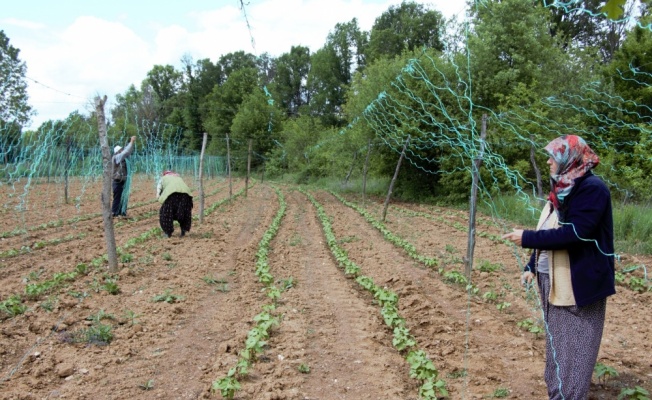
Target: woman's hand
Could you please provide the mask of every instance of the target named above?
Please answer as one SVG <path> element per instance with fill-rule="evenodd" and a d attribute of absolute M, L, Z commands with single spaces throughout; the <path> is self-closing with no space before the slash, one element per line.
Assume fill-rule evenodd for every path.
<path fill-rule="evenodd" d="M 511 232 L 506 234 L 501 237 L 502 239 L 506 239 L 510 241 L 519 246 L 521 246 L 522 242 L 523 229 L 515 229 Z"/>
<path fill-rule="evenodd" d="M 521 277 L 521 284 L 524 285 L 531 285 L 535 276 L 531 271 L 524 271 Z"/>

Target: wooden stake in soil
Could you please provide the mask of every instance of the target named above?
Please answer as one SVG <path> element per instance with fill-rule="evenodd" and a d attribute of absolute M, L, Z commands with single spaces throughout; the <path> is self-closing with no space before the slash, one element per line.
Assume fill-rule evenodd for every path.
<path fill-rule="evenodd" d="M 386 215 L 393 188 L 399 172 L 401 163 L 410 140 L 410 135 L 408 135 L 396 167 L 395 172 L 390 184 L 389 188 L 384 205 L 382 215 L 382 221 L 384 222 L 386 218 Z"/>
<path fill-rule="evenodd" d="M 362 196 L 362 204 L 363 208 L 365 207 L 366 193 L 366 181 L 368 169 L 369 160 L 371 151 L 371 139 L 369 139 L 368 144 L 368 149 L 363 169 L 363 175 Z"/>
<path fill-rule="evenodd" d="M 72 145 L 72 136 L 68 136 L 66 146 L 66 155 L 64 163 L 64 192 L 65 204 L 69 204 L 69 170 L 71 167 L 70 152 Z"/>
<path fill-rule="evenodd" d="M 95 99 L 100 144 L 102 153 L 103 167 L 103 188 L 101 196 L 102 210 L 108 261 L 109 265 L 109 271 L 113 273 L 117 273 L 117 255 L 114 230 L 111 207 L 112 187 L 112 156 L 108 145 L 107 132 L 104 110 L 104 106 L 108 97 L 106 95 L 102 100 L 98 95 Z"/>
<path fill-rule="evenodd" d="M 247 168 L 247 172 L 245 182 L 245 199 L 247 196 L 248 192 L 248 188 L 250 172 L 251 161 L 252 147 L 252 139 L 249 139 L 248 150 Z"/>
<path fill-rule="evenodd" d="M 229 201 L 233 200 L 232 199 L 232 187 L 231 170 L 230 149 L 230 145 L 229 136 L 227 132 L 226 136 L 227 152 L 227 172 L 229 183 Z"/>
<path fill-rule="evenodd" d="M 203 179 L 203 167 L 204 155 L 207 142 L 207 132 L 203 132 L 203 138 L 202 147 L 200 155 L 199 172 L 199 223 L 202 224 L 204 215 L 204 202 Z"/>
<path fill-rule="evenodd" d="M 487 117 L 484 113 L 482 117 L 481 137 L 480 152 L 472 164 L 472 183 L 470 203 L 470 211 L 468 235 L 467 250 L 467 255 L 465 259 L 465 269 L 466 277 L 470 279 L 472 268 L 475 243 L 475 222 L 476 216 L 477 194 L 479 175 L 479 170 L 482 163 L 486 134 L 486 121 Z"/>
<path fill-rule="evenodd" d="M 353 160 L 352 161 L 351 166 L 346 176 L 342 186 L 345 187 L 348 185 L 348 182 L 352 174 L 353 170 L 354 169 L 358 154 L 358 151 L 355 151 L 353 156 Z"/>

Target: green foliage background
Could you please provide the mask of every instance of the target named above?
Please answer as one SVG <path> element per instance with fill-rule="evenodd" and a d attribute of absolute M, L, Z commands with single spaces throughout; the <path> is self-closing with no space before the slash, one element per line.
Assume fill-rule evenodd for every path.
<path fill-rule="evenodd" d="M 545 143 L 562 134 L 576 134 L 585 138 L 603 160 L 596 172 L 608 182 L 617 202 L 649 204 L 652 189 L 651 176 L 652 62 L 649 2 L 584 0 L 570 4 L 514 0 L 469 2 L 465 20 L 445 19 L 438 10 L 408 1 L 390 7 L 378 17 L 369 32 L 361 30 L 356 19 L 336 24 L 319 50 L 296 45 L 277 57 L 266 54 L 255 56 L 243 50 L 219 56 L 218 60 L 182 58 L 179 66 L 153 65 L 138 87 L 132 86 L 116 97 L 113 108 L 107 110 L 110 144 L 123 144 L 133 135 L 138 136 L 139 156 L 145 160 L 142 173 L 158 173 L 189 157 L 184 168 L 197 173 L 196 161 L 204 132 L 208 134 L 207 154 L 225 160 L 228 136 L 234 172 L 245 171 L 249 139 L 253 144 L 253 170 L 307 184 L 327 178 L 359 183 L 366 165 L 369 178 L 388 183 L 408 135 L 410 140 L 394 194 L 407 199 L 434 199 L 439 202 L 457 204 L 468 201 L 473 160 L 482 157 L 480 197 L 491 205 L 495 196 L 514 195 L 529 202 L 547 192 Z M 0 99 L 0 177 L 9 181 L 25 176 L 56 176 L 64 174 L 99 174 L 92 157 L 97 157 L 97 124 L 94 116 L 76 111 L 63 121 L 48 121 L 32 132 L 23 129 L 32 112 L 27 97 L 13 96 L 11 101 Z M 25 86 L 25 66 L 9 39 L 0 31 L 1 76 L 11 89 L 21 94 Z M 487 124 L 486 141 L 480 140 L 483 115 Z"/>

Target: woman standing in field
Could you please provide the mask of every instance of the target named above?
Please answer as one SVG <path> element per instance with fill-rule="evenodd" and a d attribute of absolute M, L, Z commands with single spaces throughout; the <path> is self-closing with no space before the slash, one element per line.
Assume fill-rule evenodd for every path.
<path fill-rule="evenodd" d="M 161 228 L 167 237 L 170 238 L 174 230 L 174 220 L 178 221 L 180 225 L 182 237 L 191 230 L 193 201 L 191 191 L 179 174 L 172 171 L 165 171 L 158 183 L 157 188 L 157 193 L 158 201 L 162 204 L 159 215 L 160 224 Z"/>
<path fill-rule="evenodd" d="M 612 207 L 610 193 L 603 181 L 590 172 L 599 162 L 599 158 L 581 137 L 573 135 L 564 135 L 550 142 L 545 148 L 549 155 L 551 191 L 538 223 L 537 230 L 516 230 L 503 236 L 517 245 L 534 250 L 521 278 L 522 283 L 529 284 L 536 275 L 540 295 L 547 335 L 545 377 L 550 399 L 582 400 L 588 397 L 592 374 L 597 359 L 603 331 L 606 309 L 606 297 L 615 294 L 614 248 Z"/>

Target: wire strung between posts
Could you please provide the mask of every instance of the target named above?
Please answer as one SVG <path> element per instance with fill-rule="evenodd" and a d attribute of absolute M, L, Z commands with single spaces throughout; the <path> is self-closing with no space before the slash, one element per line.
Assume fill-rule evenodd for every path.
<path fill-rule="evenodd" d="M 537 108 L 514 107 L 509 111 L 498 113 L 475 104 L 472 99 L 471 61 L 473 57 L 467 45 L 464 64 L 458 65 L 454 59 L 428 49 L 423 49 L 420 56 L 409 60 L 393 80 L 343 129 L 307 151 L 317 150 L 343 139 L 353 129 L 369 128 L 384 147 L 399 154 L 405 137 L 409 134 L 413 140 L 404 157 L 410 165 L 428 174 L 443 176 L 470 176 L 473 162 L 480 150 L 473 114 L 480 112 L 489 115 L 489 122 L 501 140 L 488 139 L 483 157 L 483 173 L 478 184 L 481 198 L 489 207 L 494 221 L 501 221 L 495 190 L 503 181 L 513 188 L 518 199 L 529 212 L 536 214 L 536 186 L 516 169 L 508 165 L 503 155 L 505 149 L 528 149 L 533 146 L 539 149 L 552 138 L 568 133 L 580 134 L 594 149 L 633 148 L 639 144 L 634 141 L 605 136 L 604 131 L 614 128 L 634 131 L 652 137 L 650 106 L 604 92 L 599 83 L 593 82 L 582 87 L 582 93 L 563 93 L 538 100 Z M 11 162 L 2 164 L 0 185 L 7 185 L 14 196 L 4 207 L 14 207 L 21 220 L 16 225 L 25 227 L 25 212 L 36 205 L 29 204 L 29 193 L 35 183 L 46 181 L 61 183 L 64 170 L 81 182 L 81 190 L 75 198 L 79 206 L 87 185 L 102 176 L 102 157 L 96 144 L 97 135 L 87 119 L 77 116 L 58 124 L 44 125 L 30 136 L 13 134 L 9 125 L 0 126 L 0 157 Z M 174 169 L 181 173 L 196 174 L 197 155 L 181 151 L 182 128 L 143 119 L 126 114 L 122 130 L 110 132 L 110 141 L 122 143 L 119 139 L 131 136 L 130 127 L 137 126 L 138 147 L 130 159 L 135 179 L 157 177 L 165 169 Z M 651 85 L 646 82 L 652 75 L 630 64 L 629 71 L 618 70 L 616 78 L 647 88 Z M 570 124 L 564 115 L 570 113 L 581 116 L 598 128 L 594 130 Z M 568 12 L 592 12 L 577 8 L 575 2 L 556 1 L 545 6 L 561 8 Z M 225 170 L 224 159 L 207 157 L 205 163 L 207 169 L 219 173 Z M 627 156 L 644 161 L 651 161 L 649 153 L 628 152 Z M 255 52 L 255 43 L 244 2 L 240 2 Z M 67 152 L 51 150 L 62 149 L 67 138 L 75 137 L 74 144 Z M 269 106 L 273 106 L 273 99 L 267 88 L 263 87 Z M 610 187 L 623 191 L 628 190 L 605 178 Z M 476 9 L 485 5 L 485 1 L 475 1 Z M 273 131 L 271 112 L 267 132 Z M 517 268 L 522 264 L 517 251 Z M 610 115 L 622 115 L 627 118 L 617 119 Z M 468 24 L 465 31 L 468 44 Z"/>

